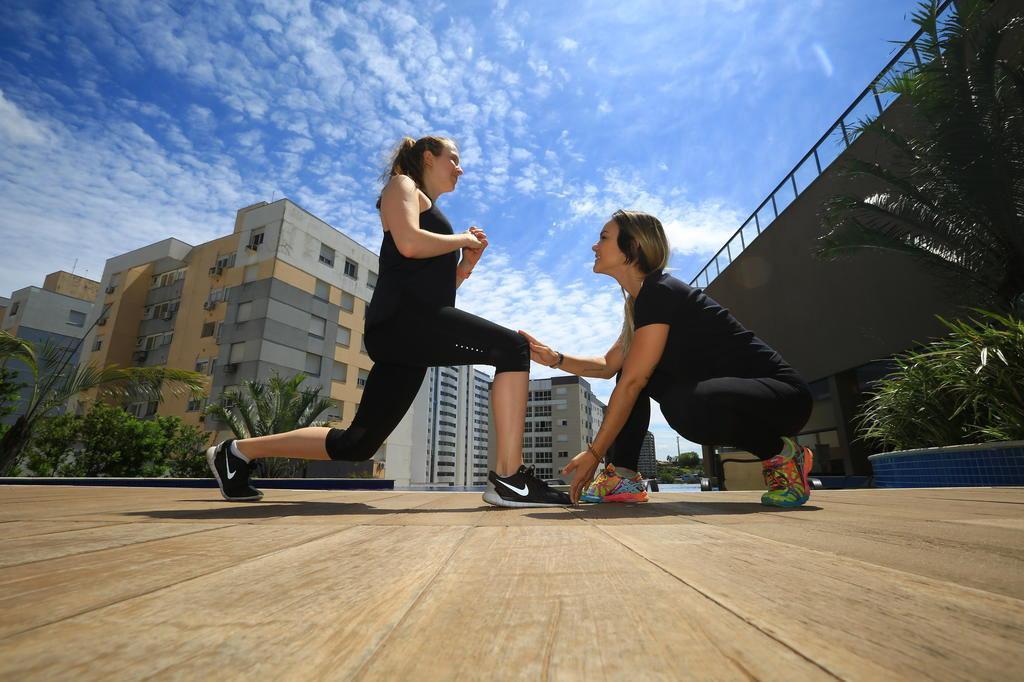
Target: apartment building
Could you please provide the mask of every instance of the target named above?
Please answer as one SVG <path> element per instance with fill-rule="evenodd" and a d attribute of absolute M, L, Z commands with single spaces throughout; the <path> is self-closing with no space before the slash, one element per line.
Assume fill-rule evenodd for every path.
<path fill-rule="evenodd" d="M 523 464 L 535 467 L 537 476 L 544 479 L 563 478 L 561 471 L 571 458 L 583 451 L 594 439 L 603 421 L 605 406 L 593 393 L 589 384 L 585 379 L 575 376 L 561 376 L 530 381 L 523 442 Z M 496 459 L 495 447 L 489 449 L 489 466 L 493 469 Z M 494 426 L 491 418 L 490 423 L 490 442 L 494 444 Z"/>
<path fill-rule="evenodd" d="M 16 337 L 32 342 L 38 350 L 48 344 L 69 353 L 69 365 L 77 365 L 81 353 L 78 347 L 84 335 L 100 282 L 59 270 L 46 276 L 42 287 L 28 286 L 13 292 L 6 305 L 0 320 L 0 328 Z M 14 381 L 27 385 L 22 390 L 18 407 L 3 420 L 10 424 L 21 414 L 32 390 L 31 372 L 28 367 L 19 362 L 11 362 L 9 367 L 18 373 Z"/>
<path fill-rule="evenodd" d="M 486 484 L 490 437 L 489 430 L 490 376 L 472 366 L 430 367 L 409 413 L 412 440 L 407 449 L 388 446 L 385 467 L 386 477 L 394 479 L 399 486 L 481 486 Z"/>
<path fill-rule="evenodd" d="M 652 479 L 657 477 L 656 451 L 656 445 L 654 436 L 652 432 L 648 431 L 645 435 L 641 448 L 638 464 L 638 470 L 644 478 Z"/>
<path fill-rule="evenodd" d="M 97 323 L 87 337 L 81 362 L 144 366 L 162 365 L 198 371 L 210 377 L 210 400 L 250 379 L 264 381 L 275 372 L 287 377 L 304 371 L 307 388 L 318 385 L 336 404 L 326 416 L 332 425 L 345 428 L 354 416 L 371 363 L 363 344 L 365 309 L 377 280 L 378 256 L 288 199 L 260 203 L 238 210 L 232 233 L 196 246 L 171 238 L 110 258 L 105 265 L 95 306 L 84 327 Z M 188 423 L 203 423 L 204 402 L 167 395 L 164 402 L 132 406 L 139 417 L 157 414 L 179 415 Z M 205 423 L 206 428 L 224 433 L 225 424 Z"/>

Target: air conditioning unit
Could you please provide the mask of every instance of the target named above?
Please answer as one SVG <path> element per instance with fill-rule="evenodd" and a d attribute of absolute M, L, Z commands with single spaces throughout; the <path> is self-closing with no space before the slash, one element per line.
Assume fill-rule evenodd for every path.
<path fill-rule="evenodd" d="M 198 416 L 198 421 L 202 423 L 206 421 L 206 416 L 205 414 L 201 414 L 199 415 Z"/>
<path fill-rule="evenodd" d="M 105 326 L 107 322 L 106 318 L 102 318 L 97 321 L 97 326 Z"/>
<path fill-rule="evenodd" d="M 234 374 L 237 370 L 237 363 L 229 363 L 224 366 L 224 372 L 227 374 Z"/>
<path fill-rule="evenodd" d="M 223 272 L 223 266 L 214 266 L 209 269 L 209 274 L 213 276 L 220 276 Z"/>
<path fill-rule="evenodd" d="M 173 313 L 169 312 L 165 312 L 164 314 L 163 312 L 162 319 L 165 320 L 171 320 L 173 316 Z"/>
<path fill-rule="evenodd" d="M 132 357 L 133 361 L 137 362 L 141 362 L 145 361 L 148 355 L 148 350 L 138 350 L 132 353 Z"/>
<path fill-rule="evenodd" d="M 107 294 L 113 294 L 116 288 L 114 285 L 106 287 L 105 292 Z"/>
<path fill-rule="evenodd" d="M 204 310 L 213 310 L 216 306 L 217 301 L 206 301 L 203 305 Z"/>
<path fill-rule="evenodd" d="M 246 249 L 249 250 L 254 251 L 254 252 L 258 250 L 258 244 L 255 244 L 251 243 L 246 245 Z"/>

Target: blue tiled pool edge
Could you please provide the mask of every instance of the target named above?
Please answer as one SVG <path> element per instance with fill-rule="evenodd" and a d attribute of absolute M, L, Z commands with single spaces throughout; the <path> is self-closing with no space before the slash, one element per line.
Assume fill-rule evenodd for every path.
<path fill-rule="evenodd" d="M 1004 442 L 902 451 L 876 454 L 869 457 L 874 473 L 874 486 L 881 488 L 947 487 L 966 486 L 1024 486 L 1024 441 Z"/>

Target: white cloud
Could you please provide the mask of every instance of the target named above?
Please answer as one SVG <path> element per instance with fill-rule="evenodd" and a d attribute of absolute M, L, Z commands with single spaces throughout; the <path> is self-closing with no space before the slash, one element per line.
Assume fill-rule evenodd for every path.
<path fill-rule="evenodd" d="M 5 97 L 4 91 L 0 88 L 0 135 L 6 139 L 8 144 L 24 144 L 39 145 L 48 143 L 51 136 L 46 127 L 38 122 L 30 119 L 18 108 L 16 104 Z"/>
<path fill-rule="evenodd" d="M 813 43 L 812 49 L 826 77 L 831 77 L 834 72 L 834 68 L 831 59 L 823 46 L 818 43 Z"/>
<path fill-rule="evenodd" d="M 607 221 L 616 209 L 639 210 L 656 216 L 662 223 L 674 253 L 689 255 L 706 255 L 715 253 L 738 228 L 745 216 L 735 209 L 716 199 L 704 199 L 696 203 L 688 199 L 684 189 L 679 187 L 649 188 L 640 175 L 611 170 L 605 173 L 603 186 L 588 184 L 574 191 L 569 205 L 573 220 Z"/>
<path fill-rule="evenodd" d="M 577 41 L 567 37 L 561 37 L 557 42 L 558 48 L 565 52 L 573 52 L 577 50 L 579 45 Z"/>

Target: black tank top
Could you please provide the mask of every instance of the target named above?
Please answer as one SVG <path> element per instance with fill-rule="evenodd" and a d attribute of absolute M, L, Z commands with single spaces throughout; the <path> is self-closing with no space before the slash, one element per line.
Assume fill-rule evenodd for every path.
<path fill-rule="evenodd" d="M 410 302 L 433 309 L 455 305 L 455 281 L 459 250 L 429 258 L 407 258 L 400 253 L 390 231 L 386 231 L 381 246 L 378 280 L 367 311 L 366 328 L 388 321 L 397 313 L 403 303 Z M 419 215 L 419 228 L 437 234 L 454 235 L 453 227 L 435 204 Z"/>

